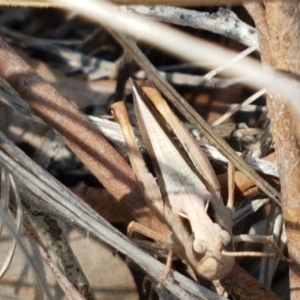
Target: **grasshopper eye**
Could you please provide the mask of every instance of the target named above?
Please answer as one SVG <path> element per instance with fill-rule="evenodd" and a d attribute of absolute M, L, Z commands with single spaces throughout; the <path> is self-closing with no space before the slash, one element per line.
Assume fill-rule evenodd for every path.
<path fill-rule="evenodd" d="M 206 242 L 204 240 L 200 239 L 195 239 L 193 243 L 193 250 L 198 254 L 202 256 L 203 254 L 204 256 L 207 250 Z"/>
<path fill-rule="evenodd" d="M 226 230 L 222 230 L 219 234 L 220 237 L 222 241 L 222 244 L 226 247 L 230 245 L 231 241 L 231 237 L 229 233 Z"/>
<path fill-rule="evenodd" d="M 222 245 L 226 247 L 230 245 L 231 241 L 231 237 L 229 233 L 225 230 L 221 228 L 219 224 L 215 223 L 214 223 L 212 227 L 216 235 L 218 235 L 221 240 L 222 244 Z"/>

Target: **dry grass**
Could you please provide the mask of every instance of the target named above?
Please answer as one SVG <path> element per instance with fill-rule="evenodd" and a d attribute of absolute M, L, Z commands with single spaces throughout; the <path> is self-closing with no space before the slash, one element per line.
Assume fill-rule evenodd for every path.
<path fill-rule="evenodd" d="M 15 194 L 8 197 L 7 171 L 2 172 L 1 199 L 9 201 L 10 205 L 4 203 L 0 211 L 3 222 L 15 237 L 19 246 L 25 249 L 24 236 L 12 224 L 11 213 L 20 222 L 20 208 L 24 210 L 23 231 L 51 269 L 61 288 L 69 299 L 96 299 L 98 295 L 84 275 L 85 271 L 69 246 L 63 229 L 65 225 L 75 224 L 126 256 L 128 266 L 135 277 L 141 298 L 145 297 L 139 276 L 149 276 L 152 285 L 146 292 L 154 300 L 158 295 L 167 300 L 167 290 L 180 299 L 218 299 L 238 297 L 242 299 L 274 299 L 287 297 L 289 260 L 281 253 L 286 253 L 286 239 L 282 217 L 278 174 L 264 97 L 265 88 L 276 90 L 294 105 L 299 88 L 284 74 L 261 68 L 255 29 L 247 23 L 252 20 L 242 7 L 231 8 L 236 12 L 224 9 L 200 8 L 208 14 L 176 8 L 172 17 L 173 8 L 164 7 L 160 9 L 134 8 L 119 9 L 113 4 L 100 1 L 63 1 L 68 11 L 12 8 L 3 10 L 0 19 L 0 62 L 2 113 L 0 141 L 0 165 L 13 176 L 16 183 Z M 158 121 L 156 132 L 151 132 L 145 113 L 140 107 L 133 110 L 132 93 L 137 97 L 145 97 L 136 85 L 133 89 L 127 81 L 130 76 L 138 78 L 138 82 L 159 112 L 149 109 Z M 201 18 L 200 28 L 184 30 L 146 19 L 150 12 L 155 19 L 168 18 L 168 22 L 178 24 L 179 12 L 187 27 L 193 18 Z M 127 240 L 125 227 L 134 220 L 147 229 L 151 242 L 142 235 L 134 235 L 133 243 Z M 254 242 L 265 242 L 264 247 L 254 248 L 248 242 L 240 247 L 233 235 L 250 234 L 267 236 L 265 240 L 257 236 Z M 113 106 L 121 127 L 110 119 L 110 103 L 125 100 L 130 122 L 136 126 L 132 132 L 124 107 Z M 40 270 L 43 266 L 32 263 L 39 275 L 43 293 L 53 298 L 53 291 L 47 287 L 47 278 Z M 159 92 L 151 89 L 140 80 L 149 77 L 168 102 L 172 110 L 161 104 Z M 165 265 L 170 247 L 174 247 L 175 260 L 171 271 L 166 273 Z M 232 255 L 248 256 L 233 263 Z M 200 145 L 208 153 L 209 161 L 202 151 L 197 150 Z M 89 117 L 91 107 L 100 111 Z M 125 11 L 139 11 L 143 15 L 134 15 Z M 142 150 L 146 164 L 137 150 Z M 163 141 L 154 146 L 160 135 Z M 94 124 L 102 124 L 100 132 Z M 154 151 L 155 147 L 162 150 L 162 154 Z M 72 272 L 68 272 L 68 265 L 73 265 Z M 234 31 L 227 28 L 235 23 Z M 180 127 L 177 116 L 185 126 Z M 133 134 L 137 136 L 137 146 L 134 141 Z M 209 35 L 209 30 L 220 35 Z M 120 45 L 127 51 L 125 56 Z M 60 269 L 55 263 L 58 258 Z M 8 260 L 14 255 L 12 250 Z"/>

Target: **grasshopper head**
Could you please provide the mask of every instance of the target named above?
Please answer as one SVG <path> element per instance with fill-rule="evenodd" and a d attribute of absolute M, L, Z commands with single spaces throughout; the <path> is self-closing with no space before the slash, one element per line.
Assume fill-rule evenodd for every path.
<path fill-rule="evenodd" d="M 196 270 L 198 274 L 204 278 L 212 281 L 215 280 L 220 280 L 227 276 L 231 271 L 233 267 L 234 263 L 234 259 L 235 258 L 226 256 L 216 257 L 215 255 L 211 255 L 207 254 L 200 260 L 198 262 L 196 266 Z"/>
<path fill-rule="evenodd" d="M 191 236 L 190 241 L 190 248 L 187 252 L 187 257 L 197 273 L 202 277 L 209 280 L 213 280 L 222 279 L 228 275 L 232 269 L 234 262 L 234 257 L 226 256 L 222 255 L 222 250 L 231 245 L 231 237 L 229 233 L 221 228 L 217 223 L 213 223 L 211 227 L 211 233 L 210 238 L 207 237 L 207 234 L 205 240 L 201 234 L 201 233 L 196 232 Z"/>

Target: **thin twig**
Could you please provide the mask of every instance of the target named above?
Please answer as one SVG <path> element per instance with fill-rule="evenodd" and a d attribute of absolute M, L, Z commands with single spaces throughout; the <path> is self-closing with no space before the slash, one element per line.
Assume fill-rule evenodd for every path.
<path fill-rule="evenodd" d="M 212 123 L 212 126 L 217 126 L 219 125 L 231 116 L 242 108 L 250 104 L 256 100 L 260 97 L 265 94 L 266 90 L 267 89 L 262 89 L 260 90 L 248 98 L 240 104 L 237 105 L 233 107 L 224 114 L 218 119 Z"/>
<path fill-rule="evenodd" d="M 15 227 L 16 234 L 20 234 L 20 230 L 22 223 L 23 217 L 23 213 L 21 201 L 20 197 L 13 178 L 7 171 L 2 168 L 1 173 L 1 195 L 4 195 L 8 198 L 0 199 L 5 202 L 3 203 L 6 205 L 2 206 L 2 208 L 5 212 L 7 207 L 6 204 L 10 203 L 9 202 L 9 193 L 10 187 L 11 187 L 14 194 L 16 205 L 15 205 L 17 209 L 16 218 L 16 229 Z M 12 245 L 10 249 L 7 254 L 6 258 L 2 264 L 2 266 L 0 272 L 0 279 L 3 277 L 8 270 L 14 256 L 17 243 L 17 239 L 13 239 Z M 3 194 L 2 193 L 2 188 L 3 190 Z"/>
<path fill-rule="evenodd" d="M 39 261 L 34 259 L 33 258 L 29 253 L 25 246 L 19 231 L 19 233 L 17 233 L 13 225 L 11 220 L 6 213 L 6 212 L 3 211 L 1 207 L 0 208 L 0 216 L 1 220 L 6 226 L 11 234 L 17 242 L 22 251 L 23 252 L 33 268 L 37 276 L 38 280 L 46 294 L 48 298 L 48 299 L 52 299 L 50 291 L 48 286 L 47 281 L 42 270 L 42 267 Z"/>
<path fill-rule="evenodd" d="M 258 46 L 258 42 L 255 28 L 250 26 L 238 18 L 234 12 L 228 9 L 221 8 L 215 13 L 202 12 L 171 6 L 145 6 L 141 5 L 139 6 L 121 6 L 120 9 L 125 12 L 132 12 L 147 16 L 155 20 L 175 24 L 182 26 L 186 26 L 198 29 L 202 29 L 219 34 L 220 34 L 237 41 L 249 47 L 252 46 Z"/>

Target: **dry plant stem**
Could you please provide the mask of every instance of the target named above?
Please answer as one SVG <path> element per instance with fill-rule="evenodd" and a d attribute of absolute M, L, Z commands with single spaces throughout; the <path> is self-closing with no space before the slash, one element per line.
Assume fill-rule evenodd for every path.
<path fill-rule="evenodd" d="M 152 228 L 159 228 L 166 231 L 166 227 L 161 224 L 152 214 L 149 208 L 146 206 L 137 186 L 133 172 L 129 166 L 123 158 L 114 148 L 110 146 L 97 130 L 77 109 L 64 98 L 50 85 L 42 79 L 19 57 L 14 52 L 1 38 L 0 40 L 0 73 L 11 85 L 27 102 L 33 111 L 37 114 L 47 123 L 63 136 L 65 142 L 115 198 L 117 200 L 121 202 L 122 209 L 132 214 L 134 218 L 142 223 L 147 225 Z"/>
<path fill-rule="evenodd" d="M 258 280 L 268 288 L 270 288 L 270 286 L 268 286 L 268 281 L 272 280 L 273 275 L 270 273 L 270 269 L 269 265 L 271 260 L 270 258 L 262 258 L 260 264 L 260 270 Z M 274 225 L 276 218 L 276 214 L 277 216 L 280 211 L 280 209 L 272 203 L 271 204 L 271 205 L 269 213 L 267 217 L 267 222 L 266 226 L 265 231 L 264 230 L 265 235 L 275 235 L 274 230 Z M 266 252 L 270 252 L 271 248 L 270 244 L 266 243 L 263 246 L 263 251 Z"/>
<path fill-rule="evenodd" d="M 82 295 L 72 284 L 69 280 L 64 274 L 57 266 L 47 251 L 45 246 L 38 232 L 39 228 L 38 229 L 37 223 L 31 212 L 25 209 L 24 224 L 27 231 L 31 236 L 36 243 L 35 244 L 41 256 L 48 265 L 56 279 L 58 283 L 69 299 L 76 299 L 80 300 L 87 299 L 94 299 L 94 297 L 88 298 L 85 297 L 89 295 L 87 293 Z"/>
<path fill-rule="evenodd" d="M 234 199 L 235 185 L 234 181 L 235 173 L 235 168 L 233 164 L 229 162 L 228 167 L 228 198 L 227 207 L 231 210 L 233 209 L 234 205 Z"/>
<path fill-rule="evenodd" d="M 261 192 L 254 183 L 245 176 L 242 172 L 236 170 L 234 179 L 235 185 L 235 203 L 239 202 L 239 201 L 247 199 L 252 198 L 260 194 L 261 194 Z M 228 197 L 228 175 L 229 174 L 226 173 L 218 175 L 219 182 L 220 180 L 221 186 L 222 194 L 224 198 Z M 278 188 L 280 185 L 280 181 L 276 178 L 271 177 L 267 176 L 263 176 L 266 181 L 273 186 Z"/>
<path fill-rule="evenodd" d="M 8 177 L 8 173 L 6 169 L 1 168 L 1 178 L 0 185 L 1 183 L 0 200 L 0 206 L 3 211 L 7 212 L 9 206 L 10 192 L 10 185 Z M 3 228 L 3 223 L 0 219 L 0 235 L 2 234 Z"/>
<path fill-rule="evenodd" d="M 275 177 L 278 178 L 278 172 L 277 165 L 273 162 L 276 160 L 274 160 L 270 163 L 267 162 L 263 159 L 257 158 L 250 156 L 246 156 L 245 160 L 253 169 L 263 174 L 270 175 Z M 210 145 L 200 143 L 199 145 L 207 156 L 211 159 L 213 160 L 217 160 L 222 162 L 227 163 L 230 161 L 214 147 Z M 239 155 L 242 153 L 238 152 L 236 153 Z"/>
<path fill-rule="evenodd" d="M 0 207 L 3 211 L 7 213 L 8 212 L 8 208 L 10 201 L 10 182 L 7 170 L 3 168 L 1 168 L 1 192 L 0 203 Z M 11 262 L 11 260 L 13 257 L 14 251 L 16 244 L 16 240 L 13 240 L 13 244 L 11 249 L 7 255 L 4 262 L 1 262 L 0 278 L 1 280 L 3 276 L 7 271 Z M 3 223 L 0 219 L 0 236 L 1 236 L 3 228 Z"/>
<path fill-rule="evenodd" d="M 273 235 L 275 243 L 278 245 L 278 249 L 282 252 L 286 247 L 286 234 L 285 227 L 284 225 L 282 212 L 276 215 L 273 228 Z M 273 280 L 274 275 L 276 271 L 280 258 L 278 255 L 275 259 L 269 261 L 268 268 L 268 274 L 269 274 L 267 283 L 266 287 L 271 287 Z M 291 261 L 290 258 L 289 261 Z"/>
<path fill-rule="evenodd" d="M 3 170 L 3 167 L 2 170 L 2 176 L 7 177 L 6 179 L 9 179 L 10 183 L 6 182 L 8 183 L 8 187 L 4 188 L 9 191 L 11 185 L 11 188 L 13 192 L 15 200 L 16 213 L 15 217 L 16 221 L 16 226 L 15 230 L 18 235 L 21 231 L 21 227 L 23 222 L 23 208 L 20 196 L 17 189 L 13 176 L 6 171 L 8 170 Z M 14 238 L 12 246 L 8 252 L 7 255 L 0 272 L 0 280 L 9 268 L 14 256 L 17 243 L 17 242 L 16 238 L 15 240 Z M 7 196 L 9 197 L 9 193 Z M 1 188 L 2 190 L 2 185 Z"/>
<path fill-rule="evenodd" d="M 273 235 L 268 236 L 250 235 L 243 234 L 243 235 L 234 236 L 234 242 L 244 242 L 255 243 L 268 244 L 272 246 L 274 250 L 281 260 L 291 263 L 292 261 L 284 255 L 274 240 L 274 239 Z"/>
<path fill-rule="evenodd" d="M 217 126 L 219 125 L 235 113 L 239 111 L 242 108 L 250 104 L 256 100 L 260 97 L 265 94 L 266 90 L 264 89 L 259 90 L 259 91 L 252 95 L 240 104 L 238 104 L 229 109 L 228 111 L 215 121 L 212 124 L 212 126 Z"/>
<path fill-rule="evenodd" d="M 221 8 L 215 13 L 200 12 L 195 10 L 169 6 L 142 6 L 122 6 L 119 8 L 123 11 L 138 13 L 159 21 L 190 27 L 198 29 L 202 29 L 219 34 L 220 34 L 237 41 L 247 46 L 251 46 L 258 45 L 258 42 L 255 28 L 250 26 L 238 18 L 238 17 L 232 10 Z"/>
<path fill-rule="evenodd" d="M 236 299 L 245 300 L 259 300 L 263 299 L 270 300 L 278 300 L 279 298 L 273 293 L 269 291 L 262 285 L 258 283 L 256 279 L 249 275 L 246 271 L 236 264 L 235 264 L 232 272 L 221 282 L 228 292 L 230 292 Z"/>
<path fill-rule="evenodd" d="M 204 79 L 209 80 L 218 74 L 227 69 L 228 69 L 240 60 L 244 58 L 250 54 L 258 49 L 257 45 L 252 45 L 254 46 L 249 47 L 237 55 L 227 62 L 216 68 L 207 73 L 204 77 Z"/>
<path fill-rule="evenodd" d="M 63 230 L 63 224 L 59 223 L 56 219 L 41 211 L 30 208 L 31 209 L 26 211 L 27 222 L 31 224 L 27 228 L 35 231 L 35 236 L 40 244 L 47 247 L 49 256 L 57 259 L 61 268 L 64 271 L 66 279 L 71 283 L 74 288 L 76 288 L 81 295 L 88 300 L 92 300 L 96 299 L 94 294 L 84 273 L 76 257 L 65 236 L 65 230 Z"/>
<path fill-rule="evenodd" d="M 127 53 L 123 52 L 122 56 L 119 58 L 116 64 L 117 65 L 116 76 L 116 82 L 117 80 L 114 96 L 114 101 L 120 101 L 124 100 L 126 88 L 126 84 L 129 78 L 133 72 L 137 67 L 135 63 L 132 59 Z"/>
<path fill-rule="evenodd" d="M 291 299 L 300 299 L 300 240 L 299 221 L 300 211 L 300 189 L 299 180 L 300 176 L 299 117 L 294 108 L 289 107 L 281 95 L 270 91 L 268 95 L 268 101 L 269 115 L 271 122 L 271 128 L 276 150 L 283 202 L 282 203 L 283 214 L 288 241 L 288 248 L 289 256 L 296 263 L 290 266 L 290 279 Z M 300 75 L 300 61 L 298 56 L 300 49 L 300 20 L 297 0 L 283 1 L 285 2 L 265 1 L 263 5 L 253 3 L 245 6 L 256 23 L 260 44 L 262 61 L 267 65 L 279 70 L 298 76 Z"/>
<path fill-rule="evenodd" d="M 10 200 L 10 190 L 12 190 L 14 194 L 15 202 L 14 207 L 16 207 L 16 215 L 15 213 L 16 226 L 15 231 L 19 235 L 23 219 L 23 209 L 20 197 L 13 178 L 4 168 L 1 168 L 1 201 L 0 206 L 3 211 L 8 212 L 8 205 L 11 205 Z M 0 276 L 0 280 L 4 276 L 9 269 L 14 256 L 17 243 L 17 239 L 13 239 L 12 244 L 9 250 L 6 255 L 5 259 L 1 263 Z M 0 226 L 0 236 L 1 236 L 3 225 L 1 221 Z"/>
<path fill-rule="evenodd" d="M 24 243 L 24 240 L 20 234 L 21 233 L 17 233 L 11 219 L 5 211 L 0 207 L 0 216 L 1 220 L 5 225 L 9 231 L 11 235 L 17 242 L 20 249 L 23 253 L 37 276 L 36 277 L 38 280 L 39 287 L 43 289 L 44 292 L 48 299 L 51 299 L 51 295 L 47 281 L 45 275 L 42 270 L 43 270 L 42 266 L 39 260 L 33 258 L 29 253 Z"/>
<path fill-rule="evenodd" d="M 88 298 L 83 297 L 72 285 L 57 266 L 54 264 L 51 258 L 44 248 L 42 246 L 38 245 L 38 249 L 40 254 L 51 270 L 55 277 L 56 277 L 59 284 L 63 290 L 70 300 L 85 300 Z"/>
<path fill-rule="evenodd" d="M 241 197 L 242 199 L 246 198 L 252 198 L 260 193 L 259 189 L 256 187 L 254 183 L 241 172 L 239 171 L 235 171 L 234 181 L 235 183 L 235 201 L 239 201 Z M 227 194 L 228 178 L 228 173 L 226 173 L 218 175 L 218 179 L 220 183 L 222 192 L 224 198 L 226 198 Z M 266 176 L 264 175 L 265 180 L 269 182 L 272 186 L 277 187 L 278 187 L 280 183 L 278 179 L 274 177 L 270 176 Z M 274 162 L 275 158 L 274 152 L 268 156 L 264 158 L 264 160 L 272 162 Z"/>
<path fill-rule="evenodd" d="M 222 251 L 222 253 L 224 256 L 241 257 L 269 257 L 267 258 L 271 257 L 273 258 L 275 257 L 275 253 L 268 253 L 261 251 L 260 252 L 250 251 L 234 252 Z"/>

